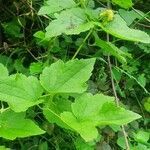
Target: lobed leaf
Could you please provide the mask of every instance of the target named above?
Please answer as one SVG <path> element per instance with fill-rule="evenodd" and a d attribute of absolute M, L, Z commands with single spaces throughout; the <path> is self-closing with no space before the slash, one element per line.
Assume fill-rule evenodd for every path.
<path fill-rule="evenodd" d="M 68 8 L 75 7 L 76 5 L 76 3 L 72 0 L 50 0 L 46 1 L 45 5 L 41 7 L 38 13 L 39 15 L 43 15 L 47 14 L 47 15 L 57 12 L 61 11 Z"/>
<path fill-rule="evenodd" d="M 98 136 L 98 132 L 96 128 L 97 127 L 101 125 L 121 125 L 126 124 L 136 119 L 140 118 L 140 115 L 139 115 L 135 113 L 124 109 L 124 108 L 119 107 L 118 108 L 114 102 L 114 98 L 112 97 L 101 94 L 91 95 L 93 94 L 90 94 L 86 93 L 75 99 L 75 102 L 71 104 L 71 110 L 67 111 L 64 111 L 57 113 L 57 119 L 52 123 L 55 123 L 62 127 L 64 127 L 72 130 L 75 131 L 81 135 L 81 136 L 86 142 L 91 141 L 97 138 Z M 45 112 L 45 115 L 51 123 L 51 119 L 47 115 L 51 115 L 47 112 Z M 51 108 L 50 106 L 49 109 L 49 113 L 50 112 Z"/>
<path fill-rule="evenodd" d="M 61 35 L 61 34 L 65 34 L 69 35 L 74 34 L 78 34 L 82 32 L 84 32 L 94 27 L 93 23 L 91 22 L 87 22 L 86 19 L 86 15 L 84 9 L 78 8 L 73 8 L 71 9 L 70 9 L 63 11 L 58 15 L 57 19 L 54 20 L 50 22 L 48 27 L 46 29 L 46 38 L 49 38 Z"/>
<path fill-rule="evenodd" d="M 40 84 L 37 78 L 33 77 L 34 76 L 27 77 L 24 75 L 20 74 L 16 74 L 16 75 L 7 76 L 3 77 L 0 78 L 0 100 L 7 102 L 11 108 L 13 110 L 16 112 L 26 111 L 29 107 L 36 105 L 44 101 L 38 98 L 43 94 L 43 90 L 42 87 Z M 4 73 L 2 69 L 0 71 Z M 6 71 L 5 73 L 7 75 L 8 75 Z"/>
<path fill-rule="evenodd" d="M 46 67 L 40 77 L 40 80 L 42 85 L 47 92 L 52 93 L 82 93 L 87 90 L 87 86 L 85 82 L 90 78 L 93 68 L 95 61 L 95 60 L 93 57 L 92 59 L 88 59 L 82 60 L 84 59 L 79 60 L 75 59 L 76 60 L 71 60 L 65 63 L 64 62 L 60 60 L 55 63 L 53 63 L 50 67 Z"/>
<path fill-rule="evenodd" d="M 44 131 L 37 126 L 33 121 L 29 119 L 25 119 L 25 114 L 24 112 L 20 113 L 16 113 L 9 109 L 4 111 L 0 114 L 0 137 L 7 138 L 5 139 L 13 140 L 18 137 L 25 137 L 37 135 L 45 133 L 45 131 Z"/>

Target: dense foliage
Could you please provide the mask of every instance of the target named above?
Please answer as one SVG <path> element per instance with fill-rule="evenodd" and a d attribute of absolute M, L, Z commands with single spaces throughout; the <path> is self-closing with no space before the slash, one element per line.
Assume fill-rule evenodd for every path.
<path fill-rule="evenodd" d="M 143 0 L 48 0 L 43 1 L 37 0 L 7 0 L 9 1 L 0 0 L 0 85 L 0 98 L 1 102 L 0 107 L 0 150 L 11 149 L 24 150 L 28 149 L 33 150 L 75 150 L 112 150 L 126 149 L 137 150 L 150 150 L 150 84 L 150 35 L 150 17 L 149 4 Z"/>

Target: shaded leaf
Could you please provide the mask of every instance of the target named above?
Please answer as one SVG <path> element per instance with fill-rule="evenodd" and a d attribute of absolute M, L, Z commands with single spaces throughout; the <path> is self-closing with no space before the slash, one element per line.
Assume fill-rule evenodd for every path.
<path fill-rule="evenodd" d="M 127 63 L 126 58 L 126 57 L 131 58 L 131 55 L 128 53 L 123 51 L 118 48 L 113 44 L 111 42 L 107 42 L 100 39 L 96 39 L 95 44 L 97 45 L 95 46 L 101 47 L 103 51 L 110 55 L 115 56 L 118 60 L 119 61 L 122 63 Z"/>
<path fill-rule="evenodd" d="M 1 73 L 0 78 L 3 78 L 8 77 L 8 71 L 6 67 L 5 68 L 3 64 L 0 64 L 0 75 Z"/>
<path fill-rule="evenodd" d="M 9 148 L 4 147 L 6 146 L 0 146 L 0 150 L 12 150 Z"/>
<path fill-rule="evenodd" d="M 55 97 L 53 101 L 49 101 L 47 105 L 46 103 L 45 106 L 43 109 L 43 113 L 46 119 L 51 123 L 58 123 L 56 124 L 62 127 L 67 129 L 70 128 L 61 118 L 60 115 L 63 111 L 70 111 L 71 109 L 71 102 L 67 99 L 63 98 L 55 99 Z"/>
<path fill-rule="evenodd" d="M 117 142 L 117 143 L 122 149 L 126 149 L 126 146 L 125 139 L 122 135 L 121 137 L 118 137 Z"/>
<path fill-rule="evenodd" d="M 146 143 L 147 143 L 150 138 L 150 133 L 145 131 L 139 130 L 138 132 L 134 134 L 134 138 L 137 142 Z"/>
<path fill-rule="evenodd" d="M 82 138 L 77 138 L 74 143 L 75 143 L 76 150 L 94 150 L 94 146 L 89 144 L 90 143 L 86 143 Z"/>
<path fill-rule="evenodd" d="M 149 97 L 145 99 L 144 106 L 146 110 L 146 111 L 150 112 L 150 97 Z"/>

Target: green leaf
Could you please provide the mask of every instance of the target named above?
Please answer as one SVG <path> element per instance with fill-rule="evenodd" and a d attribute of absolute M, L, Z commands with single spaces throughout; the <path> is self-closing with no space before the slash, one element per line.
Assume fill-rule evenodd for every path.
<path fill-rule="evenodd" d="M 136 119 L 140 118 L 141 117 L 137 114 L 120 107 L 117 107 L 115 103 L 114 102 L 114 98 L 112 97 L 106 96 L 102 94 L 97 94 L 93 96 L 92 94 L 86 93 L 76 98 L 74 103 L 71 104 L 71 110 L 62 110 L 58 112 L 56 104 L 52 105 L 56 107 L 53 111 L 51 106 L 49 106 L 49 112 L 47 111 L 44 113 L 46 117 L 51 123 L 53 119 L 54 120 L 53 124 L 54 123 L 58 124 L 59 126 L 67 128 L 72 130 L 75 131 L 80 134 L 82 138 L 86 141 L 91 141 L 97 138 L 98 138 L 98 132 L 96 128 L 97 126 L 104 125 L 113 125 L 111 124 L 118 125 L 122 125 L 130 122 Z M 52 114 L 56 114 L 54 116 L 50 115 Z"/>
<path fill-rule="evenodd" d="M 143 87 L 147 86 L 146 85 L 146 81 L 145 74 L 141 74 L 138 78 L 138 80 Z"/>
<path fill-rule="evenodd" d="M 26 137 L 36 135 L 42 134 L 45 132 L 39 128 L 33 121 L 29 119 L 25 119 L 25 113 L 16 113 L 11 110 L 8 109 L 8 110 L 3 111 L 0 115 L 0 137 L 7 138 L 5 139 L 13 140 L 18 137 Z"/>
<path fill-rule="evenodd" d="M 81 136 L 86 142 L 91 141 L 94 139 L 96 139 L 98 136 L 98 132 L 96 128 L 93 124 L 92 122 L 88 121 L 78 121 L 75 117 L 71 112 L 63 112 L 61 115 L 61 119 L 67 124 L 74 130 L 80 134 Z"/>
<path fill-rule="evenodd" d="M 146 145 L 139 143 L 137 145 L 133 145 L 131 148 L 131 150 L 150 150 L 150 147 L 147 142 L 148 148 Z"/>
<path fill-rule="evenodd" d="M 121 137 L 118 137 L 117 142 L 117 143 L 122 149 L 126 149 L 126 146 L 125 139 L 122 135 Z"/>
<path fill-rule="evenodd" d="M 100 110 L 104 103 L 109 102 L 113 102 L 115 100 L 114 97 L 106 96 L 102 94 L 97 94 L 93 96 L 92 94 L 86 93 L 79 97 L 75 100 L 75 103 L 72 103 L 72 111 L 75 116 L 80 120 L 85 120 L 93 117 L 98 115 Z"/>
<path fill-rule="evenodd" d="M 40 80 L 42 85 L 45 89 L 47 91 L 50 93 L 82 93 L 87 90 L 87 85 L 85 82 L 90 78 L 94 63 L 95 63 L 95 59 L 93 58 L 91 59 L 80 60 L 74 59 L 76 60 L 71 60 L 65 63 L 64 62 L 60 60 L 55 63 L 53 63 L 50 67 L 46 67 L 40 77 Z"/>
<path fill-rule="evenodd" d="M 91 22 L 87 22 L 86 19 L 86 15 L 84 10 L 80 8 L 73 8 L 61 12 L 55 20 L 51 21 L 49 25 L 46 29 L 46 38 L 50 38 L 53 37 L 58 36 L 64 33 L 65 34 L 70 35 L 74 34 L 78 34 L 82 32 L 84 32 L 94 27 L 93 23 Z"/>
<path fill-rule="evenodd" d="M 119 9 L 119 14 L 126 22 L 128 26 L 132 24 L 133 23 L 135 19 L 142 19 L 142 18 L 138 13 L 133 10 L 129 11 L 123 9 Z M 139 12 L 143 14 L 144 17 L 144 14 L 140 11 Z"/>
<path fill-rule="evenodd" d="M 25 111 L 30 107 L 38 104 L 44 101 L 38 98 L 43 94 L 43 90 L 37 78 L 30 76 L 31 77 L 27 77 L 21 74 L 15 74 L 17 75 L 13 75 L 6 78 L 0 78 L 0 100 L 7 102 L 11 108 L 13 110 L 16 112 Z M 1 73 L 3 71 L 1 70 L 0 70 Z"/>
<path fill-rule="evenodd" d="M 14 67 L 16 71 L 23 74 L 28 75 L 29 73 L 28 69 L 25 67 L 24 68 L 23 61 L 20 59 L 16 59 L 14 63 Z"/>
<path fill-rule="evenodd" d="M 123 8 L 127 8 L 125 9 L 132 7 L 133 3 L 132 4 L 132 0 L 112 0 L 112 2 L 118 5 Z"/>
<path fill-rule="evenodd" d="M 126 57 L 131 58 L 131 55 L 128 53 L 123 51 L 118 48 L 113 44 L 111 42 L 107 42 L 100 39 L 96 39 L 95 42 L 96 46 L 101 47 L 99 48 L 103 48 L 101 49 L 108 54 L 113 56 L 117 58 L 119 62 L 120 61 L 122 63 L 127 63 L 126 58 Z"/>
<path fill-rule="evenodd" d="M 142 31 L 134 29 L 129 28 L 124 20 L 123 20 L 117 13 L 114 17 L 113 21 L 109 22 L 108 24 L 104 26 L 100 23 L 96 22 L 95 24 L 99 26 L 106 32 L 112 35 L 121 39 L 126 40 L 145 43 L 150 43 L 150 38 L 148 34 Z"/>
<path fill-rule="evenodd" d="M 37 63 L 34 62 L 32 63 L 31 64 L 29 69 L 30 71 L 31 76 L 32 75 L 36 74 L 40 74 L 41 73 L 43 69 L 43 65 L 45 65 L 41 62 L 35 62 Z"/>
<path fill-rule="evenodd" d="M 75 103 L 72 104 L 72 111 L 75 117 L 82 121 L 83 120 L 88 120 L 94 123 L 96 124 L 94 125 L 107 125 L 111 124 L 118 125 L 126 124 L 136 119 L 140 118 L 140 115 L 137 114 L 120 107 L 117 107 L 114 102 L 114 98 L 109 96 L 107 96 L 100 94 L 93 95 L 89 94 L 85 94 L 75 100 Z"/>
<path fill-rule="evenodd" d="M 147 93 L 149 93 L 145 87 L 133 76 L 129 73 L 118 67 L 115 67 L 116 70 L 120 71 L 120 72 L 125 74 L 126 75 L 131 79 L 135 80 L 138 85 L 143 88 L 143 90 Z"/>
<path fill-rule="evenodd" d="M 150 97 L 149 97 L 145 99 L 144 106 L 147 112 L 150 112 Z"/>
<path fill-rule="evenodd" d="M 38 13 L 38 15 L 43 15 L 47 14 L 47 15 L 57 12 L 61 11 L 68 8 L 75 7 L 76 5 L 76 3 L 72 0 L 50 0 L 46 1 L 45 5 L 41 7 Z"/>
<path fill-rule="evenodd" d="M 8 56 L 0 54 L 0 64 L 4 64 L 2 65 L 7 66 L 8 69 L 10 73 L 11 72 L 14 70 L 14 66 L 11 64 L 15 63 L 13 62 L 12 58 L 11 58 Z"/>
<path fill-rule="evenodd" d="M 51 123 L 58 123 L 56 124 L 62 127 L 67 129 L 70 128 L 61 118 L 60 115 L 63 111 L 70 111 L 71 109 L 71 102 L 66 98 L 67 99 L 63 98 L 54 98 L 53 101 L 48 101 L 50 102 L 46 103 L 44 108 L 43 109 L 43 113 L 46 119 Z"/>
<path fill-rule="evenodd" d="M 3 78 L 8 77 L 8 71 L 6 67 L 5 68 L 3 64 L 0 64 L 0 79 Z"/>
<path fill-rule="evenodd" d="M 94 146 L 89 144 L 90 143 L 86 143 L 82 138 L 77 138 L 74 143 L 76 148 L 76 150 L 94 150 Z"/>
<path fill-rule="evenodd" d="M 117 125 L 124 125 L 133 121 L 134 120 L 141 118 L 141 116 L 133 112 L 120 107 L 118 107 L 113 103 L 105 103 L 99 112 L 99 116 L 97 117 L 97 121 L 99 125 L 112 125 L 110 124 Z"/>
<path fill-rule="evenodd" d="M 70 127 L 67 123 L 66 124 L 64 120 L 62 120 L 61 116 L 60 118 L 60 113 L 58 109 L 53 105 L 49 105 L 53 107 L 50 108 L 46 107 L 47 108 L 43 108 L 43 113 L 46 119 L 51 123 L 55 123 L 59 126 L 66 129 L 70 129 Z"/>
<path fill-rule="evenodd" d="M 4 147 L 6 146 L 0 146 L 0 150 L 12 150 L 9 148 Z"/>
<path fill-rule="evenodd" d="M 150 133 L 145 131 L 139 130 L 135 135 L 134 133 L 134 137 L 137 142 L 146 143 L 147 143 L 150 138 Z"/>
<path fill-rule="evenodd" d="M 4 29 L 5 34 L 11 38 L 13 39 L 16 38 L 22 38 L 23 36 L 23 34 L 21 32 L 21 27 L 17 19 L 12 20 L 11 22 L 3 23 L 2 25 Z"/>

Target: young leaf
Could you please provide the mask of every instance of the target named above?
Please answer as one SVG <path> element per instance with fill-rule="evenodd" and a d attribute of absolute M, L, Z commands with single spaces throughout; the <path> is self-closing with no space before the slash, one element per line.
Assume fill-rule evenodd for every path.
<path fill-rule="evenodd" d="M 134 29 L 129 28 L 124 20 L 123 20 L 117 13 L 114 17 L 113 21 L 110 22 L 106 25 L 105 26 L 100 23 L 96 22 L 95 24 L 99 26 L 106 32 L 112 35 L 121 39 L 132 41 L 146 43 L 150 43 L 150 38 L 148 34 L 142 31 Z"/>
<path fill-rule="evenodd" d="M 64 33 L 65 34 L 69 35 L 74 34 L 78 34 L 82 32 L 84 32 L 94 27 L 93 23 L 89 22 L 86 21 L 86 15 L 84 10 L 80 8 L 73 8 L 61 12 L 55 20 L 51 21 L 49 25 L 46 29 L 46 33 L 45 37 L 48 38 L 49 38 L 53 37 L 58 36 Z"/>
<path fill-rule="evenodd" d="M 132 0 L 112 0 L 112 2 L 118 5 L 123 8 L 127 8 L 125 9 L 132 7 L 133 3 L 132 5 Z"/>
<path fill-rule="evenodd" d="M 26 111 L 29 107 L 36 105 L 42 102 L 44 100 L 40 100 L 39 98 L 42 94 L 43 92 L 43 90 L 37 78 L 30 76 L 31 77 L 27 77 L 21 74 L 15 74 L 17 75 L 13 75 L 6 78 L 0 78 L 0 100 L 7 102 L 11 108 L 13 110 L 16 112 Z M 0 72 L 2 71 L 1 69 Z"/>
<path fill-rule="evenodd" d="M 74 59 L 76 60 L 71 60 L 65 63 L 64 62 L 60 60 L 53 64 L 49 67 L 46 67 L 40 77 L 40 80 L 42 85 L 45 89 L 47 91 L 50 93 L 82 93 L 87 90 L 87 86 L 85 82 L 90 78 L 94 63 L 95 63 L 95 59 L 93 58 L 91 59 L 80 60 Z"/>
<path fill-rule="evenodd" d="M 115 46 L 115 45 L 110 42 L 107 42 L 100 39 L 96 39 L 95 43 L 96 45 L 97 46 L 102 48 L 102 50 L 108 54 L 109 54 L 116 57 L 118 60 L 119 61 L 122 63 L 127 63 L 126 58 L 127 57 L 131 58 L 130 54 L 121 50 Z"/>
<path fill-rule="evenodd" d="M 45 5 L 41 7 L 38 13 L 38 15 L 43 15 L 47 14 L 47 15 L 57 12 L 64 10 L 62 9 L 72 8 L 70 7 L 75 7 L 76 5 L 76 3 L 72 0 L 47 0 Z"/>
<path fill-rule="evenodd" d="M 4 111 L 0 114 L 0 137 L 7 138 L 5 139 L 13 140 L 18 137 L 25 137 L 37 135 L 42 134 L 45 132 L 39 128 L 33 121 L 29 119 L 25 119 L 25 113 L 16 113 L 9 109 Z"/>

